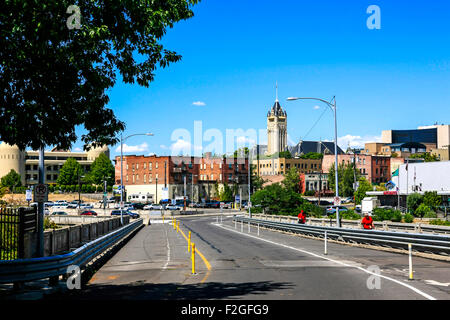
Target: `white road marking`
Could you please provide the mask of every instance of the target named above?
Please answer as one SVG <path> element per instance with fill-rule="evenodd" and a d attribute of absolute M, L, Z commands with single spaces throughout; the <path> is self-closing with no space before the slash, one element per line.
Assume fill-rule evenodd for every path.
<path fill-rule="evenodd" d="M 222 225 L 212 224 L 222 228 L 226 230 L 230 231 L 249 237 L 262 241 L 287 248 L 293 250 L 297 251 L 316 257 L 320 258 L 340 264 L 348 267 L 355 268 L 369 274 L 380 277 L 398 284 L 403 286 L 417 293 L 430 300 L 435 300 L 437 299 L 420 290 L 416 288 L 395 279 L 379 274 L 374 273 L 367 270 L 361 267 L 356 266 L 348 264 L 338 260 L 336 260 L 326 257 L 310 252 L 290 246 L 265 239 L 251 235 L 246 233 L 242 233 L 236 230 L 226 227 Z"/>
<path fill-rule="evenodd" d="M 170 262 L 171 255 L 169 241 L 166 227 L 165 226 L 164 224 L 164 230 L 166 235 L 167 247 L 167 260 L 163 268 L 163 270 L 166 270 Z M 171 223 L 170 225 L 172 225 Z"/>
<path fill-rule="evenodd" d="M 446 287 L 450 286 L 450 282 L 448 283 L 441 283 L 437 281 L 433 280 L 425 280 L 426 283 L 431 285 L 442 286 Z"/>

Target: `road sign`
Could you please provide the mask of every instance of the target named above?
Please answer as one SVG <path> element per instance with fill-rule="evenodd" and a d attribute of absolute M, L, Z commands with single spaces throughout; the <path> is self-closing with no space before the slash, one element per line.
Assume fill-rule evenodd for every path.
<path fill-rule="evenodd" d="M 334 197 L 334 205 L 336 206 L 340 206 L 341 204 L 341 198 L 339 197 Z"/>
<path fill-rule="evenodd" d="M 27 189 L 26 192 L 26 201 L 30 202 L 31 200 L 32 202 L 32 190 Z"/>
<path fill-rule="evenodd" d="M 47 202 L 48 200 L 48 185 L 44 184 L 37 184 L 35 188 L 34 189 L 34 202 Z"/>
<path fill-rule="evenodd" d="M 235 197 L 235 202 L 240 202 L 240 197 L 241 196 L 237 195 Z"/>

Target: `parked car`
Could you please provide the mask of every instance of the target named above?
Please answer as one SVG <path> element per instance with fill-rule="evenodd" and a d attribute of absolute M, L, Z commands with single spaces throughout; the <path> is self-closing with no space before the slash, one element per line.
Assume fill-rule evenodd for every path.
<path fill-rule="evenodd" d="M 207 202 L 206 205 L 207 208 L 220 208 L 220 202 L 218 201 L 209 201 L 211 202 Z"/>
<path fill-rule="evenodd" d="M 80 215 L 87 216 L 97 216 L 97 213 L 95 211 L 91 210 L 85 210 L 87 211 L 83 211 Z"/>
<path fill-rule="evenodd" d="M 118 216 L 123 215 L 123 216 L 127 215 L 135 219 L 140 217 L 140 215 L 129 210 L 122 210 L 124 211 L 118 210 L 112 210 L 111 215 L 112 216 Z"/>
<path fill-rule="evenodd" d="M 128 215 L 133 219 L 141 218 L 140 217 L 140 215 L 136 213 L 129 210 L 127 210 L 126 213 Z"/>
<path fill-rule="evenodd" d="M 145 206 L 145 204 L 141 203 L 134 203 L 133 205 L 134 209 L 139 210 L 143 210 L 143 209 Z"/>
<path fill-rule="evenodd" d="M 68 213 L 63 211 L 56 211 L 51 214 L 53 215 L 68 215 Z"/>
<path fill-rule="evenodd" d="M 170 205 L 172 204 L 168 205 L 164 208 L 167 210 L 181 210 L 181 207 L 174 205 Z"/>
<path fill-rule="evenodd" d="M 80 205 L 80 209 L 93 209 L 93 205 L 91 204 L 85 204 L 81 203 Z"/>
<path fill-rule="evenodd" d="M 162 205 L 158 204 L 151 204 L 150 207 L 149 211 L 150 210 L 163 210 L 164 208 Z"/>
<path fill-rule="evenodd" d="M 346 207 L 342 206 L 330 206 L 326 208 L 326 211 L 327 215 L 331 215 L 336 213 L 336 209 L 339 208 L 339 212 L 348 211 L 348 209 Z"/>

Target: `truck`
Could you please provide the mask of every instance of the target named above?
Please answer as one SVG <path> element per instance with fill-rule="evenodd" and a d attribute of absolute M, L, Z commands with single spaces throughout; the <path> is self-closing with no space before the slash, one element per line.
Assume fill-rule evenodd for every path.
<path fill-rule="evenodd" d="M 361 205 L 361 209 L 363 214 L 367 213 L 371 214 L 375 208 L 379 207 L 381 205 L 380 202 L 377 197 L 366 197 L 362 200 Z"/>

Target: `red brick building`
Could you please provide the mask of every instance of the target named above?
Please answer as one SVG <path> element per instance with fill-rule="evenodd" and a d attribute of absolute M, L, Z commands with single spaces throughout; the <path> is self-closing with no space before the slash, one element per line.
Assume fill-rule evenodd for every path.
<path fill-rule="evenodd" d="M 185 192 L 188 198 L 197 201 L 204 199 L 216 199 L 215 188 L 216 182 L 221 187 L 226 183 L 230 185 L 238 184 L 243 196 L 247 196 L 248 182 L 248 160 L 241 158 L 232 158 L 212 157 L 209 153 L 202 158 L 197 157 L 149 156 L 144 156 L 128 155 L 123 157 L 123 182 L 128 196 L 135 194 L 144 194 L 150 196 L 154 201 L 158 202 L 166 196 L 170 199 L 184 196 Z M 121 165 L 120 156 L 115 157 L 115 179 L 116 185 L 120 185 L 121 175 Z M 166 187 L 168 194 L 163 192 Z"/>
<path fill-rule="evenodd" d="M 338 155 L 338 160 L 339 164 L 350 163 L 356 162 L 356 167 L 360 172 L 362 176 L 372 183 L 378 184 L 381 183 L 385 183 L 391 179 L 391 157 L 389 156 L 376 155 L 360 154 L 345 154 L 341 155 Z M 330 168 L 335 165 L 335 155 L 324 155 L 322 165 L 324 173 L 329 173 Z"/>

